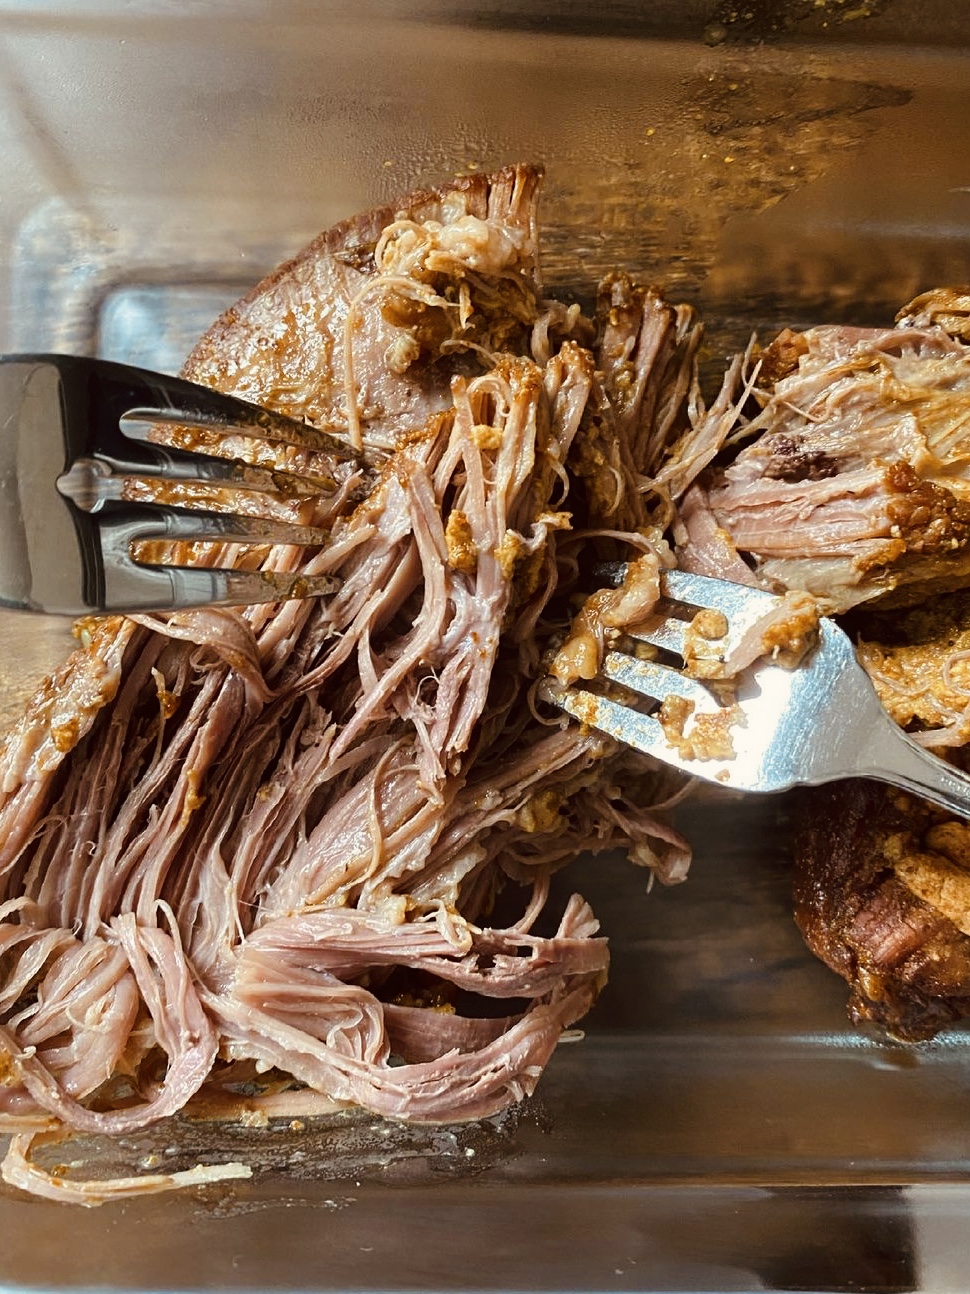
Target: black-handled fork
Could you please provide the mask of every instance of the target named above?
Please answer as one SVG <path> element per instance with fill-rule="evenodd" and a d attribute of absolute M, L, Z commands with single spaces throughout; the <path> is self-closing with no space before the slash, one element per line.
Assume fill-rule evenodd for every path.
<path fill-rule="evenodd" d="M 355 457 L 340 440 L 299 422 L 191 382 L 116 363 L 84 357 L 22 354 L 0 357 L 0 606 L 73 615 L 175 609 L 211 604 L 238 605 L 320 595 L 334 590 L 334 579 L 275 571 L 155 564 L 136 559 L 147 541 L 206 541 L 309 546 L 326 542 L 324 531 L 274 519 L 192 507 L 191 484 L 295 496 L 326 493 L 336 488 L 332 477 L 281 473 L 238 461 L 155 443 L 148 437 L 163 426 L 203 428 L 221 435 L 239 434 L 316 451 L 336 469 Z M 146 487 L 147 501 L 139 501 L 138 486 Z"/>

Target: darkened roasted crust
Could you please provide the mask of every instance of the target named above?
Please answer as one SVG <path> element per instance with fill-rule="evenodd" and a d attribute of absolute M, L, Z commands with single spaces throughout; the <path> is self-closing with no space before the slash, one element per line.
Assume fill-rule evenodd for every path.
<path fill-rule="evenodd" d="M 848 1013 L 855 1024 L 873 1023 L 900 1040 L 914 1042 L 930 1038 L 945 1026 L 970 1013 L 970 938 L 935 907 L 916 894 L 901 876 L 916 867 L 928 872 L 953 866 L 927 839 L 947 818 L 920 801 L 872 782 L 852 781 L 805 792 L 801 798 L 795 849 L 794 887 L 795 919 L 811 951 L 851 985 Z"/>

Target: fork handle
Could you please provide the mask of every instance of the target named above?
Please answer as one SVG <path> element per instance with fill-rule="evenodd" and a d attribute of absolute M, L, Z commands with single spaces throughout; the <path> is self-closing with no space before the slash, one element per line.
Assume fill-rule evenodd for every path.
<path fill-rule="evenodd" d="M 869 752 L 872 760 L 871 767 L 859 766 L 860 775 L 886 782 L 911 792 L 961 817 L 970 819 L 970 777 L 931 754 L 892 724 L 891 741 L 884 735 L 873 734 Z"/>

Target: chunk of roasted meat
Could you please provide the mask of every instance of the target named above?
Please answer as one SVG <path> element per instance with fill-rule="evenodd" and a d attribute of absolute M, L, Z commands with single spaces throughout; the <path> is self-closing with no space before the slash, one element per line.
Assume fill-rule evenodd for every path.
<path fill-rule="evenodd" d="M 932 1038 L 939 1029 L 970 1013 L 970 826 L 939 814 L 913 797 L 870 783 L 856 781 L 806 792 L 796 842 L 794 887 L 796 920 L 811 951 L 850 984 L 849 1014 L 856 1024 L 872 1023 L 900 1040 L 911 1042 Z"/>
<path fill-rule="evenodd" d="M 907 795 L 860 782 L 804 794 L 808 809 L 796 838 L 795 877 L 796 917 L 810 947 L 851 984 L 850 1013 L 855 1020 L 878 1023 L 897 1038 L 913 1041 L 932 1036 L 939 1028 L 970 1013 L 970 826 Z M 920 741 L 964 765 L 970 725 L 970 590 L 959 590 L 906 609 L 867 607 L 846 621 L 858 637 L 860 655 L 889 714 Z"/>
<path fill-rule="evenodd" d="M 882 330 L 824 326 L 782 335 L 759 354 L 752 353 L 733 365 L 720 398 L 695 429 L 694 439 L 707 443 L 707 461 L 726 446 L 735 448 L 692 484 L 681 501 L 678 547 L 682 563 L 702 573 L 716 573 L 773 588 L 798 588 L 816 595 L 825 610 L 834 614 L 893 593 L 898 601 L 922 600 L 928 593 L 970 584 L 970 347 L 963 338 L 962 295 L 953 292 L 949 314 L 939 292 L 923 310 L 906 309 L 896 327 Z"/>

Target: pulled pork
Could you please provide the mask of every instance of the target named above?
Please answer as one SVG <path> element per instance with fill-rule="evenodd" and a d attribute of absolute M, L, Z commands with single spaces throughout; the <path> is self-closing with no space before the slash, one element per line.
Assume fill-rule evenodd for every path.
<path fill-rule="evenodd" d="M 570 624 L 582 550 L 670 562 L 647 504 L 665 445 L 687 433 L 699 329 L 692 316 L 618 275 L 603 287 L 598 320 L 542 295 L 536 233 L 537 170 L 517 167 L 405 199 L 327 232 L 219 319 L 188 359 L 184 375 L 279 410 L 338 436 L 357 456 L 260 444 L 180 428 L 173 440 L 333 482 L 324 493 L 270 498 L 266 511 L 328 530 L 325 548 L 260 551 L 180 546 L 182 562 L 247 562 L 338 577 L 339 591 L 323 600 L 81 623 L 78 649 L 37 695 L 0 750 L 0 1126 L 15 1132 L 3 1169 L 6 1180 L 42 1194 L 86 1202 L 247 1172 L 240 1163 L 105 1183 L 43 1173 L 32 1154 L 39 1144 L 73 1132 L 124 1134 L 248 1085 L 247 1106 L 291 1088 L 308 1109 L 352 1105 L 392 1118 L 443 1121 L 486 1117 L 532 1091 L 563 1030 L 587 1011 L 607 977 L 607 946 L 581 897 L 547 913 L 550 874 L 581 850 L 622 849 L 667 882 L 683 878 L 689 851 L 662 813 L 684 781 L 587 730 L 534 712 L 530 691 Z M 639 597 L 611 623 L 643 610 Z"/>
<path fill-rule="evenodd" d="M 690 850 L 664 814 L 686 788 L 686 779 L 534 704 L 547 670 L 564 682 L 594 676 L 611 639 L 650 615 L 666 565 L 786 591 L 785 634 L 823 609 L 856 618 L 864 659 L 890 711 L 925 743 L 959 752 L 970 735 L 970 622 L 961 588 L 970 585 L 970 354 L 967 293 L 928 292 L 886 330 L 817 327 L 735 357 L 710 408 L 700 400 L 695 367 L 701 331 L 692 311 L 617 273 L 601 284 L 593 317 L 542 292 L 536 217 L 539 171 L 513 167 L 413 196 L 335 227 L 278 270 L 214 324 L 185 363 L 185 376 L 299 418 L 337 439 L 295 449 L 183 427 L 166 433 L 175 442 L 301 475 L 301 489 L 248 498 L 250 507 L 328 532 L 323 548 L 178 545 L 167 553 L 184 563 L 253 565 L 336 577 L 337 592 L 315 601 L 81 622 L 78 650 L 40 690 L 0 748 L 0 1129 L 13 1133 L 1 1171 L 10 1184 L 81 1203 L 248 1175 L 242 1162 L 94 1182 L 71 1170 L 44 1171 L 36 1151 L 74 1133 L 123 1135 L 186 1111 L 224 1110 L 243 1092 L 248 1113 L 357 1108 L 400 1120 L 453 1121 L 487 1117 L 532 1091 L 564 1030 L 588 1011 L 607 977 L 608 951 L 589 906 L 577 894 L 550 911 L 550 875 L 581 851 L 621 849 L 665 883 L 684 879 Z M 812 948 L 852 984 L 852 1013 L 908 1038 L 927 1036 L 970 1004 L 970 844 L 965 826 L 881 787 L 852 783 L 818 792 L 797 846 L 796 914 Z M 621 587 L 583 598 L 587 558 L 629 562 Z M 741 668 L 763 647 L 764 627 L 723 670 L 698 651 L 694 671 L 705 677 Z M 881 621 L 879 608 L 920 602 L 939 593 L 931 618 Z"/>

